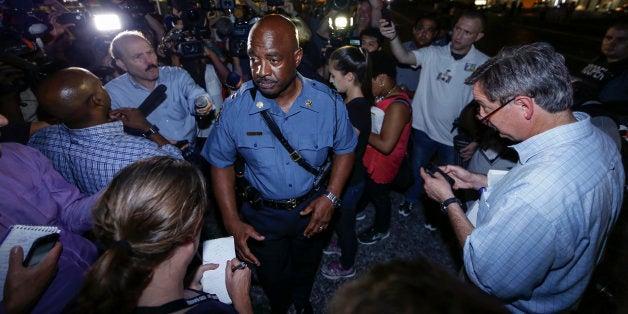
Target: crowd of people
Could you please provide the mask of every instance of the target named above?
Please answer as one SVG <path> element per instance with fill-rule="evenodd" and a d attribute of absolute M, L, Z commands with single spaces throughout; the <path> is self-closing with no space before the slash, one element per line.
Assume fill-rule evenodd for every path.
<path fill-rule="evenodd" d="M 31 35 L 36 43 L 27 54 L 0 56 L 0 142 L 0 234 L 16 224 L 57 226 L 62 230 L 60 240 L 39 264 L 27 267 L 20 262 L 26 253 L 19 246 L 11 249 L 5 286 L 0 312 L 15 313 L 135 313 L 253 313 L 249 292 L 252 276 L 261 285 L 273 313 L 314 313 L 441 312 L 445 309 L 494 313 L 554 313 L 576 309 L 599 261 L 622 206 L 625 181 L 619 126 L 628 124 L 628 23 L 611 25 L 602 41 L 601 56 L 570 76 L 562 56 L 545 42 L 504 48 L 490 58 L 475 47 L 489 26 L 481 11 L 463 11 L 449 22 L 436 13 L 421 14 L 411 26 L 411 40 L 402 42 L 399 27 L 380 0 L 359 0 L 352 7 L 333 0 L 325 7 L 284 0 L 283 5 L 247 0 L 231 16 L 220 10 L 205 10 L 193 1 L 170 0 L 168 16 L 128 8 L 126 1 L 106 1 L 134 20 L 113 36 L 105 49 L 86 49 L 82 57 L 72 58 L 82 46 L 80 25 L 59 21 L 64 6 L 55 0 L 43 0 L 50 9 L 47 32 Z M 451 224 L 463 262 L 459 278 L 423 259 L 390 262 L 357 275 L 355 265 L 358 246 L 370 246 L 388 239 L 392 214 L 408 219 L 418 211 L 426 216 L 425 228 L 432 232 Z M 202 228 L 215 210 L 226 235 L 233 236 L 237 258 L 227 261 L 225 280 L 233 305 L 223 303 L 199 284 L 203 272 L 216 270 L 217 264 L 198 265 Z M 313 308 L 310 299 L 318 269 L 327 280 L 349 279 L 325 309 Z M 342 32 L 326 22 L 346 12 L 354 13 L 355 26 Z M 355 227 L 370 203 L 375 209 L 374 224 L 358 234 Z M 46 74 L 19 58 L 26 56 L 55 65 Z M 393 188 L 404 194 L 401 204 L 391 204 Z M 29 6 L 8 1 L 1 5 L 24 11 Z M 338 256 L 321 264 L 323 254 Z"/>

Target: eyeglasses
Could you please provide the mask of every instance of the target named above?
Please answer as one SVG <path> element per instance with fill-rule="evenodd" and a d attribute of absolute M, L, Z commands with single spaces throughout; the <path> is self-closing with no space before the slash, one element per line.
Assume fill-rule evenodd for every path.
<path fill-rule="evenodd" d="M 517 96 L 514 96 L 509 100 L 501 104 L 499 107 L 488 114 L 486 116 L 482 117 L 479 112 L 481 107 L 479 105 L 478 108 L 478 116 L 482 124 L 487 124 L 485 123 L 489 122 L 490 117 L 497 113 L 499 111 L 511 102 L 515 100 Z"/>

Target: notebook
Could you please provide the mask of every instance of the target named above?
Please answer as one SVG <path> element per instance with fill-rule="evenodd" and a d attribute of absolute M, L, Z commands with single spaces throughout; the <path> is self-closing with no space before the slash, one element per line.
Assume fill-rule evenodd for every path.
<path fill-rule="evenodd" d="M 23 249 L 25 259 L 34 242 L 39 238 L 55 233 L 60 233 L 61 230 L 54 226 L 42 226 L 20 225 L 14 225 L 9 228 L 0 245 L 0 299 L 3 298 L 4 287 L 9 264 L 10 250 L 15 246 L 21 246 Z"/>
<path fill-rule="evenodd" d="M 228 260 L 235 258 L 235 246 L 233 236 L 232 236 L 208 240 L 203 242 L 203 249 L 202 260 L 203 264 L 211 263 L 220 264 L 217 269 L 205 271 L 202 277 L 201 282 L 204 292 L 215 294 L 221 302 L 231 304 L 232 302 L 227 292 L 225 276 L 225 268 Z"/>

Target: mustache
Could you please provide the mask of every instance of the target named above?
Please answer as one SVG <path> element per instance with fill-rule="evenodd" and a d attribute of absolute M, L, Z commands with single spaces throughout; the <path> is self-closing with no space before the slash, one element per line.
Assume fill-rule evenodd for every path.
<path fill-rule="evenodd" d="M 255 79 L 255 81 L 257 84 L 270 83 L 276 83 L 276 81 L 275 80 L 271 80 L 266 78 L 257 78 L 259 79 Z"/>
<path fill-rule="evenodd" d="M 148 71 L 152 69 L 153 68 L 157 68 L 157 65 L 153 64 L 150 64 L 150 66 L 149 64 L 145 70 L 146 71 Z"/>

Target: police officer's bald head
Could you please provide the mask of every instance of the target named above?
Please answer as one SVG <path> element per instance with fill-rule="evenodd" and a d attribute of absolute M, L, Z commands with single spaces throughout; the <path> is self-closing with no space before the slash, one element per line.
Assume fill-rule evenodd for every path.
<path fill-rule="evenodd" d="M 275 98 L 279 103 L 282 99 L 289 100 L 298 92 L 298 84 L 295 80 L 297 73 L 297 68 L 301 61 L 303 53 L 298 44 L 298 34 L 295 26 L 290 20 L 283 16 L 275 14 L 265 16 L 253 26 L 248 39 L 247 46 L 253 80 L 257 87 L 266 97 Z"/>
<path fill-rule="evenodd" d="M 262 33 L 266 36 L 272 36 L 275 40 L 280 42 L 285 45 L 289 45 L 293 51 L 299 48 L 298 33 L 296 25 L 289 19 L 283 15 L 275 14 L 270 14 L 261 18 L 258 22 L 254 24 L 250 32 L 249 41 L 254 33 Z"/>

